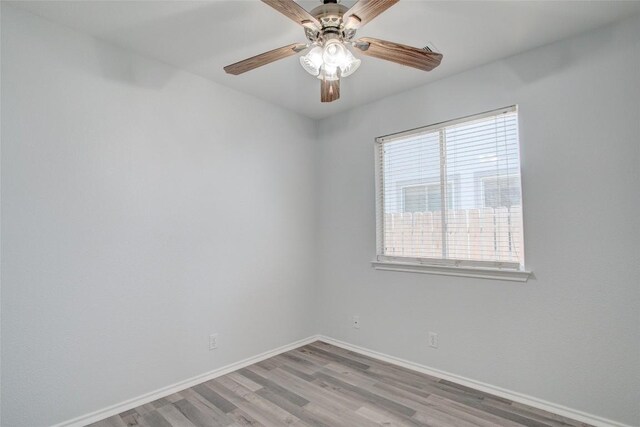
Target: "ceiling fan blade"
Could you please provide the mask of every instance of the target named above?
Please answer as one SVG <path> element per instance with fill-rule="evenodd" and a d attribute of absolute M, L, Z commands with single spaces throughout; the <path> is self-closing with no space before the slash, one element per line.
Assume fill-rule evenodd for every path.
<path fill-rule="evenodd" d="M 354 47 L 358 48 L 362 54 L 373 57 L 394 62 L 425 71 L 431 71 L 439 65 L 442 59 L 442 54 L 430 51 L 429 49 L 422 49 L 396 43 L 372 38 L 362 38 L 354 41 Z"/>
<path fill-rule="evenodd" d="M 321 81 L 321 102 L 325 103 L 326 102 L 331 102 L 340 98 L 340 80 L 330 81 L 323 79 Z"/>
<path fill-rule="evenodd" d="M 345 29 L 350 30 L 356 30 L 364 25 L 398 2 L 400 0 L 360 0 L 343 15 L 343 21 L 345 24 Z"/>
<path fill-rule="evenodd" d="M 293 0 L 262 0 L 263 2 L 294 21 L 303 26 L 309 28 L 313 28 L 319 31 L 322 27 L 319 21 L 297 3 Z"/>
<path fill-rule="evenodd" d="M 238 75 L 275 61 L 281 59 L 291 56 L 307 48 L 307 45 L 298 43 L 293 44 L 278 48 L 252 57 L 224 67 L 224 70 L 229 74 Z"/>

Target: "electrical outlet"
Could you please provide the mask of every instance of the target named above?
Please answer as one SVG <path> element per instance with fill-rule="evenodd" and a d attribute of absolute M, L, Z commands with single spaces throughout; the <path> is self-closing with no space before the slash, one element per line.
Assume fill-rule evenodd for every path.
<path fill-rule="evenodd" d="M 429 332 L 428 336 L 429 342 L 429 346 L 433 348 L 438 348 L 438 334 L 434 332 Z"/>
<path fill-rule="evenodd" d="M 352 327 L 356 329 L 359 329 L 360 327 L 360 321 L 359 316 L 355 315 L 353 316 L 352 317 Z"/>
<path fill-rule="evenodd" d="M 209 350 L 214 350 L 218 348 L 218 334 L 217 333 L 209 335 Z"/>

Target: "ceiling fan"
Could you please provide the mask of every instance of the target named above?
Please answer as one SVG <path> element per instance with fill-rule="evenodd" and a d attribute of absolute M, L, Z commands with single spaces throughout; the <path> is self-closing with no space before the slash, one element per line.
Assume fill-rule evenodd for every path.
<path fill-rule="evenodd" d="M 361 61 L 354 56 L 347 46 L 351 46 L 364 55 L 394 62 L 429 72 L 440 64 L 443 55 L 428 48 L 422 49 L 373 38 L 362 38 L 354 40 L 356 31 L 400 0 L 359 0 L 350 9 L 338 3 L 339 0 L 321 0 L 323 4 L 308 12 L 293 0 L 261 0 L 265 3 L 299 24 L 303 27 L 308 43 L 296 43 L 275 49 L 224 67 L 227 73 L 237 75 L 290 56 L 308 50 L 306 54 L 300 57 L 300 63 L 307 72 L 321 80 L 321 102 L 331 102 L 340 98 L 340 78 L 349 76 L 359 68 Z"/>

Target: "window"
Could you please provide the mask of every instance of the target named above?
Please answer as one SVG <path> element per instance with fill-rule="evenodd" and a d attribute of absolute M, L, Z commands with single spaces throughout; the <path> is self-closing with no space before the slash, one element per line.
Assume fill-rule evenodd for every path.
<path fill-rule="evenodd" d="M 376 143 L 377 217 L 377 258 L 374 264 L 375 268 L 455 274 L 522 280 L 526 280 L 528 274 L 524 269 L 521 191 L 517 108 L 511 107 L 504 109 L 378 138 Z"/>

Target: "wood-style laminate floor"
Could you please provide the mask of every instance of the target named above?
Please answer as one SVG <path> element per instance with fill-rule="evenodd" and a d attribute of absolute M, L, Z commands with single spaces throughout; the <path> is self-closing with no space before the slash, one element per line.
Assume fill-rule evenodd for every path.
<path fill-rule="evenodd" d="M 582 423 L 449 382 L 380 361 L 318 341 L 309 345 L 293 350 L 93 424 L 90 427 L 118 427 L 133 426 L 158 427 L 267 426 L 327 426 L 331 427 L 404 426 L 462 427 L 481 426 L 530 426 L 534 427 L 557 426 L 587 426 Z"/>

